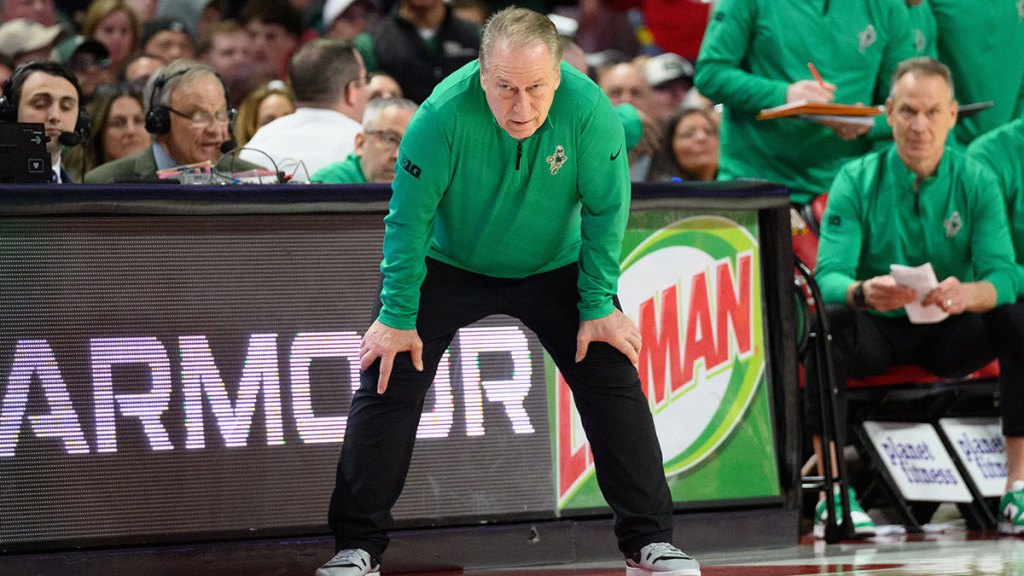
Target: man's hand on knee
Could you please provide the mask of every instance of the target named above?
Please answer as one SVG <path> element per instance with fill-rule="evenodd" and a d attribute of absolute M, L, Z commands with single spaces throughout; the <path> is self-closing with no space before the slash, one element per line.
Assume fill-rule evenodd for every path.
<path fill-rule="evenodd" d="M 577 345 L 576 362 L 581 362 L 586 356 L 590 343 L 595 342 L 606 342 L 624 354 L 634 366 L 638 365 L 640 351 L 642 344 L 641 335 L 635 323 L 617 308 L 609 315 L 598 319 L 581 321 L 577 337 Z"/>
<path fill-rule="evenodd" d="M 424 369 L 422 360 L 423 344 L 415 329 L 407 330 L 402 330 L 390 327 L 375 320 L 362 339 L 360 349 L 360 368 L 365 372 L 379 357 L 381 361 L 377 390 L 378 394 L 383 394 L 387 388 L 395 357 L 400 352 L 409 352 L 415 368 L 420 371 Z"/>

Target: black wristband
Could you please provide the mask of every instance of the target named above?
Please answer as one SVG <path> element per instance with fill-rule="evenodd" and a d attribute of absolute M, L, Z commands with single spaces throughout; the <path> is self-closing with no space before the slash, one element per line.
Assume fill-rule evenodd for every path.
<path fill-rule="evenodd" d="M 853 305 L 854 309 L 860 311 L 869 309 L 864 290 L 864 284 L 862 281 L 858 281 L 855 286 L 852 295 Z"/>

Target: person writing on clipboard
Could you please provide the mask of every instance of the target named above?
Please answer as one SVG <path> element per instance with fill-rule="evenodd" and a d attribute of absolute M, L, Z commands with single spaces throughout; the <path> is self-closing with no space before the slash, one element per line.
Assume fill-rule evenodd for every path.
<path fill-rule="evenodd" d="M 793 203 L 805 204 L 827 189 L 843 164 L 870 151 L 872 140 L 887 133 L 884 121 L 876 122 L 869 132 L 860 127 L 845 126 L 837 131 L 818 123 L 791 119 L 760 121 L 755 118 L 759 111 L 798 101 L 880 105 L 888 95 L 888 80 L 898 63 L 913 56 L 910 22 L 905 6 L 893 0 L 865 0 L 861 2 L 808 2 L 804 0 L 719 0 L 713 11 L 696 65 L 695 86 L 708 99 L 723 104 L 719 179 L 759 178 L 787 186 Z M 819 83 L 808 70 L 808 62 L 816 66 L 824 80 Z"/>

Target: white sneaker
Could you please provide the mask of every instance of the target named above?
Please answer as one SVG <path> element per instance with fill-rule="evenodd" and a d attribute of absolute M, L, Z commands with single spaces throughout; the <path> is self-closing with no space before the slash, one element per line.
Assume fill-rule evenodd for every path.
<path fill-rule="evenodd" d="M 361 549 L 346 549 L 339 552 L 316 571 L 315 576 L 380 576 L 380 565 L 365 551 Z"/>
<path fill-rule="evenodd" d="M 626 559 L 627 568 L 626 576 L 701 576 L 700 566 L 698 562 L 669 543 L 653 543 L 644 547 L 631 557 Z"/>

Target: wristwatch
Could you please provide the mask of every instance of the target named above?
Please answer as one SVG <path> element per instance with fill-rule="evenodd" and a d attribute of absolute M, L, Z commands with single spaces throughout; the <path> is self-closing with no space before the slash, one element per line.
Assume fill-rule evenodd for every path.
<path fill-rule="evenodd" d="M 854 309 L 860 311 L 867 310 L 869 306 L 866 300 L 863 281 L 858 281 L 855 286 L 852 295 L 853 305 Z"/>

